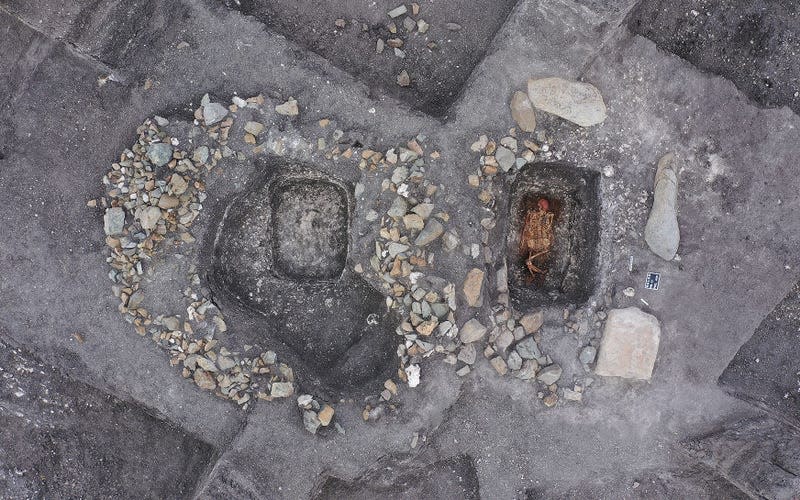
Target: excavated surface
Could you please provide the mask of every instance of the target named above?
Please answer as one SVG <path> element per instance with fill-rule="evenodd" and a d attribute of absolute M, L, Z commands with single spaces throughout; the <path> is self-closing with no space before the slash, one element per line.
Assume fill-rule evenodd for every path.
<path fill-rule="evenodd" d="M 758 327 L 792 323 L 770 315 L 798 282 L 800 187 L 793 168 L 800 153 L 800 119 L 788 108 L 766 109 L 759 104 L 795 104 L 796 59 L 785 45 L 796 26 L 791 6 L 732 1 L 719 10 L 679 3 L 662 18 L 665 2 L 630 1 L 526 0 L 487 9 L 487 3 L 419 2 L 440 52 L 411 51 L 424 37 L 408 36 L 407 58 L 375 53 L 372 27 L 386 24 L 391 3 L 329 2 L 291 17 L 294 2 L 264 2 L 248 16 L 213 0 L 57 1 L 1 0 L 0 10 L 0 336 L 26 348 L 85 392 L 98 391 L 97 418 L 62 417 L 64 450 L 89 449 L 86 461 L 40 460 L 33 442 L 44 436 L 10 413 L 9 455 L 2 457 L 5 476 L 40 466 L 36 481 L 11 484 L 25 495 L 43 491 L 89 496 L 124 490 L 134 496 L 310 498 L 326 483 L 330 491 L 359 495 L 438 493 L 489 498 L 603 496 L 625 498 L 644 496 L 712 498 L 783 494 L 796 484 L 796 406 L 777 397 L 794 375 L 753 367 L 765 345 Z M 147 310 L 184 316 L 191 295 L 207 298 L 226 318 L 195 332 L 219 342 L 237 361 L 271 349 L 294 370 L 295 386 L 335 405 L 335 424 L 316 435 L 307 432 L 309 411 L 291 397 L 233 403 L 197 386 L 216 386 L 216 378 L 192 379 L 181 364 L 181 346 L 155 335 L 171 355 L 156 347 L 149 327 L 129 324 L 111 287 L 102 205 L 86 206 L 108 193 L 101 181 L 148 117 L 167 117 L 166 133 L 191 155 L 208 137 L 191 134 L 200 99 L 206 93 L 227 107 L 235 97 L 265 96 L 261 110 L 238 108 L 229 146 L 238 152 L 208 169 L 201 183 L 207 195 L 185 246 L 170 243 L 145 262 L 140 281 Z M 501 275 L 508 249 L 510 183 L 518 170 L 488 178 L 472 145 L 483 133 L 493 138 L 535 142 L 534 162 L 567 163 L 598 184 L 596 263 L 582 302 L 537 307 L 543 324 L 534 335 L 542 362 L 563 370 L 553 392 L 537 381 L 497 375 L 512 358 L 497 348 L 501 328 L 517 329 L 520 310 L 507 315 Z M 387 310 L 387 297 L 399 303 L 409 296 L 386 278 L 385 246 L 396 236 L 385 227 L 387 210 L 406 178 L 424 178 L 413 194 L 418 205 L 430 197 L 445 234 L 413 256 L 428 288 L 451 289 L 457 307 L 443 312 L 444 336 L 410 341 L 395 332 L 402 319 Z M 596 376 L 578 354 L 600 341 L 605 310 L 633 306 L 657 316 L 662 328 L 660 349 L 650 384 Z M 514 132 L 507 102 L 532 77 L 578 78 L 598 87 L 609 115 L 600 126 L 581 128 L 540 112 L 535 133 Z M 665 262 L 649 251 L 643 237 L 656 161 L 674 151 L 682 162 L 678 196 L 679 259 Z M 326 217 L 266 191 L 248 208 L 242 200 L 298 166 L 324 174 L 308 186 L 326 198 Z M 414 145 L 424 149 L 424 163 L 392 184 L 396 166 L 377 168 L 360 154 Z M 98 422 L 107 420 L 106 394 L 127 401 L 121 425 L 154 431 L 117 453 L 124 440 Z M 471 364 L 447 335 L 473 319 L 488 327 Z M 277 227 L 299 216 L 334 244 L 324 245 L 304 230 L 273 242 Z M 715 35 L 738 25 L 729 15 L 738 11 L 751 14 L 753 38 Z M 105 454 L 136 457 L 131 476 L 107 474 Z M 409 366 L 420 368 L 421 384 L 411 389 L 397 370 L 399 344 Z M 241 126 L 249 119 L 270 126 L 269 137 L 247 142 Z M 695 43 L 684 53 L 673 20 L 691 21 Z M 636 14 L 653 21 L 652 41 L 636 34 Z M 735 56 L 727 68 L 705 65 L 724 49 Z M 377 404 L 384 380 L 391 376 L 400 388 Z M 297 99 L 298 115 L 276 115 L 290 95 Z M 765 391 L 742 381 L 764 376 L 778 385 Z M 409 88 L 396 85 L 397 70 L 411 63 Z M 643 289 L 647 272 L 661 273 L 660 290 Z M 463 291 L 467 275 L 480 277 L 481 294 Z M 234 238 L 216 237 L 247 222 L 253 230 Z M 280 9 L 283 19 L 259 19 L 257 9 Z M 696 24 L 691 9 L 710 12 L 714 22 Z M 376 464 L 397 465 L 395 475 L 375 475 Z M 753 452 L 731 462 L 728 450 L 746 448 Z M 39 384 L 36 373 L 17 372 L 13 376 Z M 103 434 L 86 446 L 86 426 Z M 255 210 L 251 219 L 236 217 L 237 207 Z M 271 154 L 287 158 L 285 166 L 269 164 Z M 27 414 L 32 419 L 47 412 L 35 404 Z M 762 76 L 762 62 L 781 71 Z M 270 370 L 265 383 L 284 383 Z M 145 464 L 165 464 L 166 476 Z M 361 348 L 365 331 L 376 344 Z M 761 419 L 764 408 L 781 423 Z"/>

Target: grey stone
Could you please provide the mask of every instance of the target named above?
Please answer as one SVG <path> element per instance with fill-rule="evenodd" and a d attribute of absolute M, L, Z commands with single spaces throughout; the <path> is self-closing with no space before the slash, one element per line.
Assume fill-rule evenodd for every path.
<path fill-rule="evenodd" d="M 404 244 L 395 242 L 391 242 L 388 246 L 387 251 L 388 249 L 389 256 L 393 258 L 397 256 L 397 255 L 406 251 L 410 248 L 409 246 Z"/>
<path fill-rule="evenodd" d="M 209 102 L 205 99 L 207 101 L 202 104 L 204 122 L 207 126 L 215 124 L 225 118 L 228 113 L 228 109 L 224 106 L 218 103 L 213 102 Z M 207 98 L 207 94 L 204 98 Z"/>
<path fill-rule="evenodd" d="M 218 356 L 217 360 L 217 364 L 221 371 L 228 370 L 234 367 L 236 364 L 233 359 L 226 356 Z"/>
<path fill-rule="evenodd" d="M 505 352 L 508 348 L 514 341 L 514 337 L 513 332 L 509 330 L 504 328 L 500 335 L 499 335 L 495 341 L 495 346 L 498 352 Z"/>
<path fill-rule="evenodd" d="M 452 251 L 459 247 L 460 241 L 458 235 L 453 231 L 447 231 L 444 236 L 443 241 L 443 248 L 447 251 Z"/>
<path fill-rule="evenodd" d="M 582 363 L 587 365 L 593 363 L 596 357 L 596 353 L 597 351 L 595 347 L 590 345 L 591 346 L 586 346 L 580 351 L 579 358 Z"/>
<path fill-rule="evenodd" d="M 123 232 L 125 220 L 125 210 L 120 207 L 113 207 L 106 209 L 104 216 L 104 230 L 107 235 L 111 236 L 120 234 Z"/>
<path fill-rule="evenodd" d="M 523 359 L 536 359 L 541 357 L 541 352 L 538 345 L 533 337 L 529 336 L 521 341 L 516 345 L 515 349 Z"/>
<path fill-rule="evenodd" d="M 261 134 L 265 128 L 263 124 L 259 122 L 251 121 L 245 122 L 244 130 L 252 135 L 257 136 Z"/>
<path fill-rule="evenodd" d="M 289 382 L 276 382 L 272 383 L 270 391 L 270 396 L 279 398 L 284 397 L 288 397 L 292 395 L 294 391 L 293 383 Z"/>
<path fill-rule="evenodd" d="M 522 131 L 529 132 L 534 132 L 536 125 L 536 121 L 535 112 L 531 103 L 526 93 L 519 91 L 515 91 L 512 97 L 510 105 L 512 117 Z"/>
<path fill-rule="evenodd" d="M 410 76 L 406 70 L 402 70 L 398 75 L 396 79 L 398 85 L 403 86 L 401 87 L 406 87 L 410 86 L 411 82 L 411 80 Z"/>
<path fill-rule="evenodd" d="M 537 361 L 533 360 L 526 360 L 522 362 L 522 367 L 513 375 L 522 380 L 529 380 L 534 379 L 539 366 Z"/>
<path fill-rule="evenodd" d="M 141 208 L 138 213 L 138 218 L 143 229 L 148 230 L 153 230 L 157 225 L 162 215 L 161 209 L 157 207 L 151 206 Z"/>
<path fill-rule="evenodd" d="M 506 361 L 508 368 L 512 370 L 518 370 L 521 368 L 523 361 L 519 354 L 515 351 L 512 351 L 509 355 Z"/>
<path fill-rule="evenodd" d="M 192 160 L 196 163 L 205 164 L 208 159 L 209 155 L 209 148 L 206 146 L 200 146 L 195 149 L 193 153 Z"/>
<path fill-rule="evenodd" d="M 408 204 L 404 198 L 397 196 L 393 201 L 390 207 L 387 212 L 390 217 L 397 218 L 403 217 L 407 212 L 408 208 Z"/>
<path fill-rule="evenodd" d="M 200 356 L 196 360 L 196 364 L 201 368 L 207 372 L 217 372 L 218 370 L 214 362 L 207 358 Z"/>
<path fill-rule="evenodd" d="M 415 206 L 411 211 L 416 214 L 420 215 L 423 219 L 427 219 L 431 214 L 434 208 L 434 204 L 430 203 L 422 203 Z"/>
<path fill-rule="evenodd" d="M 437 219 L 430 219 L 426 224 L 424 229 L 419 234 L 414 242 L 416 246 L 425 246 L 436 240 L 444 231 L 444 227 Z"/>
<path fill-rule="evenodd" d="M 148 145 L 147 150 L 147 158 L 155 165 L 159 167 L 166 165 L 172 159 L 173 149 L 171 145 L 166 143 L 153 143 Z"/>
<path fill-rule="evenodd" d="M 389 11 L 387 14 L 390 18 L 396 18 L 401 16 L 407 13 L 407 7 L 404 5 L 406 4 L 402 4 L 397 7 Z"/>
<path fill-rule="evenodd" d="M 394 169 L 391 179 L 391 182 L 397 185 L 401 184 L 404 180 L 408 179 L 409 171 L 408 167 L 404 166 L 399 166 Z"/>
<path fill-rule="evenodd" d="M 675 257 L 679 245 L 680 233 L 677 218 L 677 193 L 679 168 L 674 153 L 668 153 L 659 160 L 655 178 L 653 204 L 645 228 L 645 240 L 652 251 L 662 259 L 671 260 Z"/>
<path fill-rule="evenodd" d="M 127 307 L 130 309 L 135 309 L 139 307 L 143 301 L 144 295 L 140 289 L 131 295 L 128 301 Z"/>
<path fill-rule="evenodd" d="M 543 368 L 544 369 L 540 370 L 537 376 L 537 380 L 541 382 L 546 385 L 555 384 L 560 378 L 562 374 L 562 369 L 558 364 L 554 364 Z"/>
<path fill-rule="evenodd" d="M 495 157 L 499 165 L 504 172 L 508 172 L 512 168 L 514 167 L 516 160 L 516 155 L 509 149 L 503 146 L 498 146 L 495 153 Z"/>
<path fill-rule="evenodd" d="M 265 364 L 270 365 L 274 364 L 277 360 L 277 356 L 275 352 L 273 351 L 267 351 L 261 354 L 261 358 L 264 362 Z"/>
<path fill-rule="evenodd" d="M 604 121 L 606 117 L 606 108 L 602 96 L 597 88 L 587 83 L 571 81 L 556 77 L 539 79 L 529 79 L 527 89 L 529 98 L 534 107 L 543 111 L 553 114 L 584 127 L 595 125 Z"/>
<path fill-rule="evenodd" d="M 465 343 L 469 343 L 477 341 L 483 338 L 487 331 L 487 328 L 481 324 L 478 320 L 473 318 L 463 325 L 459 333 L 460 339 Z"/>
<path fill-rule="evenodd" d="M 305 410 L 303 413 L 303 423 L 306 430 L 311 433 L 315 435 L 317 431 L 321 424 L 321 423 L 316 412 L 309 410 Z"/>
<path fill-rule="evenodd" d="M 457 359 L 471 366 L 476 360 L 477 355 L 477 351 L 474 344 L 470 343 L 463 346 L 460 351 Z"/>

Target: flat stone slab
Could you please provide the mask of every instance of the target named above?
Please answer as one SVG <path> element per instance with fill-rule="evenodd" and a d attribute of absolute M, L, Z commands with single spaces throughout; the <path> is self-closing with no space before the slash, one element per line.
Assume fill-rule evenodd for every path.
<path fill-rule="evenodd" d="M 614 376 L 633 379 L 650 380 L 655 361 L 657 356 L 661 330 L 659 322 L 655 316 L 646 313 L 635 307 L 609 310 L 605 326 L 595 373 L 604 376 Z"/>
<path fill-rule="evenodd" d="M 606 117 L 606 106 L 598 89 L 591 84 L 572 81 L 553 77 L 555 78 L 532 79 L 528 80 L 528 97 L 535 108 L 553 114 L 583 127 L 595 125 L 603 122 Z"/>

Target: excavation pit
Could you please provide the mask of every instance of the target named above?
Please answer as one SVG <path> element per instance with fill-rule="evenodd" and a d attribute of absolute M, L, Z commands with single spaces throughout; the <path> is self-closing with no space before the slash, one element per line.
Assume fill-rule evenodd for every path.
<path fill-rule="evenodd" d="M 597 251 L 599 228 L 598 173 L 585 169 L 579 169 L 563 163 L 535 163 L 524 167 L 517 176 L 511 189 L 506 247 L 510 297 L 517 307 L 522 309 L 551 304 L 585 302 L 593 291 L 596 283 Z"/>
<path fill-rule="evenodd" d="M 349 225 L 353 202 L 352 188 L 313 169 L 276 160 L 264 162 L 263 171 L 279 172 L 253 182 L 244 192 L 230 201 L 220 222 L 210 254 L 212 260 L 209 281 L 217 301 L 234 326 L 239 325 L 242 344 L 262 343 L 274 349 L 295 368 L 297 380 L 308 389 L 333 396 L 348 395 L 379 386 L 394 368 L 396 318 L 386 310 L 384 296 L 348 268 Z"/>
<path fill-rule="evenodd" d="M 457 99 L 473 70 L 483 58 L 490 43 L 518 0 L 474 0 L 467 2 L 452 0 L 438 0 L 434 2 L 418 2 L 421 10 L 415 15 L 410 4 L 385 0 L 351 0 L 340 2 L 320 2 L 312 0 L 219 0 L 225 5 L 255 18 L 271 30 L 286 37 L 298 45 L 319 55 L 363 82 L 374 96 L 386 95 L 397 99 L 417 110 L 438 117 L 444 117 L 452 103 Z M 408 6 L 407 12 L 394 18 L 387 14 L 400 5 Z M 399 85 L 398 78 L 403 71 L 409 76 L 408 85 Z M 390 44 L 400 45 L 396 50 Z"/>
<path fill-rule="evenodd" d="M 345 265 L 347 254 L 348 205 L 346 192 L 340 186 L 324 180 L 300 178 L 287 178 L 277 182 L 272 193 L 271 206 L 274 219 L 272 226 L 273 235 L 272 239 L 276 270 L 282 276 L 296 280 L 333 279 L 341 275 Z"/>

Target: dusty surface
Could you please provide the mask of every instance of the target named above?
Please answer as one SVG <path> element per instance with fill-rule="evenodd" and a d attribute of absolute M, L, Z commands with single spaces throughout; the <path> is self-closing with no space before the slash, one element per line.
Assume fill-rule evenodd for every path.
<path fill-rule="evenodd" d="M 126 403 L 83 384 L 72 381 L 23 350 L 0 341 L 3 353 L 0 363 L 3 384 L 0 390 L 0 490 L 3 498 L 98 497 L 176 498 L 190 496 L 205 468 L 214 460 L 214 451 L 211 446 L 188 435 L 178 427 L 150 416 L 140 407 Z"/>
<path fill-rule="evenodd" d="M 304 26 L 327 26 L 332 34 L 288 39 L 271 31 L 284 20 L 265 23 L 213 1 L 58 2 L 5 0 L 0 5 L 0 228 L 0 334 L 39 356 L 66 377 L 115 396 L 209 444 L 218 459 L 198 475 L 187 474 L 185 496 L 302 498 L 337 491 L 366 495 L 436 492 L 461 498 L 475 491 L 483 498 L 609 496 L 635 499 L 639 487 L 655 496 L 734 497 L 736 490 L 755 495 L 754 485 L 729 476 L 731 469 L 686 456 L 681 444 L 761 414 L 761 410 L 728 394 L 716 382 L 744 343 L 798 281 L 800 187 L 792 169 L 800 152 L 800 119 L 788 108 L 761 108 L 738 90 L 735 76 L 709 74 L 628 30 L 625 20 L 634 2 L 520 1 L 508 16 L 462 10 L 446 2 L 421 13 L 433 27 L 457 21 L 472 45 L 441 47 L 441 56 L 471 69 L 453 71 L 453 89 L 392 88 L 395 60 L 373 77 L 358 65 L 374 56 L 374 47 L 333 32 L 337 20 L 356 17 L 378 23 L 394 5 L 345 5 L 354 12 L 320 8 Z M 330 117 L 345 134 L 340 141 L 385 150 L 423 133 L 426 150 L 442 153 L 425 171 L 463 244 L 481 243 L 480 221 L 487 214 L 466 180 L 479 166 L 468 146 L 482 134 L 501 139 L 513 125 L 507 103 L 530 77 L 582 78 L 599 88 L 607 106 L 607 120 L 586 130 L 538 112 L 536 142 L 550 146 L 537 160 L 564 162 L 598 174 L 600 206 L 595 285 L 571 312 L 592 318 L 601 309 L 636 305 L 661 322 L 661 343 L 651 383 L 596 377 L 579 403 L 564 401 L 546 409 L 532 384 L 498 375 L 480 353 L 471 374 L 461 378 L 437 355 L 423 360 L 421 386 L 402 389 L 393 409 L 374 422 L 362 421 L 362 400 L 346 400 L 335 409 L 344 432 L 318 436 L 306 433 L 295 401 L 261 402 L 243 410 L 183 379 L 164 354 L 121 318 L 108 280 L 101 211 L 85 204 L 103 194 L 102 175 L 132 140 L 143 119 L 157 114 L 187 124 L 205 92 L 228 104 L 233 96 L 296 97 L 301 115 L 288 123 L 264 116 L 289 136 L 317 140 L 318 120 Z M 675 152 L 683 164 L 679 192 L 680 260 L 664 262 L 648 250 L 643 237 L 656 163 L 666 152 Z M 392 172 L 362 172 L 350 161 L 312 164 L 347 186 L 363 183 L 364 193 L 354 196 L 345 277 L 357 263 L 368 269 L 377 229 L 363 215 L 380 204 L 381 181 Z M 564 329 L 563 306 L 544 306 L 541 346 L 563 369 L 566 383 L 591 377 L 576 358 L 582 346 L 598 340 L 601 329 L 592 322 L 577 332 Z M 210 248 L 226 207 L 258 177 L 259 159 L 249 158 L 211 178 L 198 244 Z M 479 257 L 436 249 L 436 274 L 459 285 L 472 267 L 485 268 L 492 294 L 509 238 L 499 223 Z M 179 258 L 161 266 L 154 286 L 166 307 L 186 286 Z M 238 343 L 262 334 L 256 312 L 240 313 L 220 300 Z M 292 287 L 290 312 L 309 324 L 315 317 L 304 308 L 318 299 Z M 381 479 L 374 466 L 401 452 L 412 456 L 394 476 Z M 491 300 L 478 307 L 457 310 L 459 325 L 474 316 L 489 325 Z M 659 291 L 643 289 L 647 271 L 662 273 Z M 191 459 L 174 452 L 175 466 L 190 469 Z M 206 286 L 214 267 L 208 259 L 200 270 Z M 44 483 L 55 492 L 59 477 L 53 468 Z M 776 48 L 781 68 L 797 64 Z M 142 460 L 155 460 L 157 449 L 141 449 Z M 97 464 L 89 464 L 79 474 L 100 475 Z M 372 281 L 367 286 L 378 300 L 384 292 Z M 337 48 L 335 57 L 314 44 Z M 419 61 L 420 72 L 437 61 Z M 796 72 L 781 80 L 790 87 Z M 752 467 L 773 467 L 761 459 Z M 633 286 L 633 298 L 621 292 Z"/>

